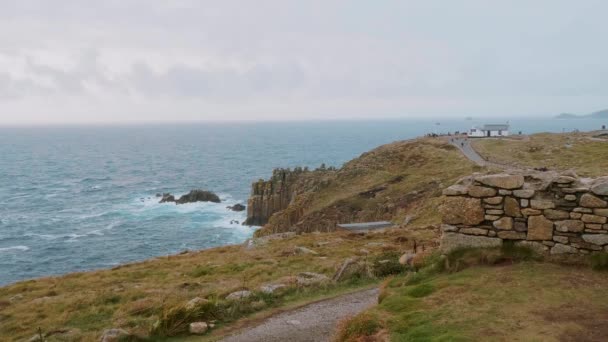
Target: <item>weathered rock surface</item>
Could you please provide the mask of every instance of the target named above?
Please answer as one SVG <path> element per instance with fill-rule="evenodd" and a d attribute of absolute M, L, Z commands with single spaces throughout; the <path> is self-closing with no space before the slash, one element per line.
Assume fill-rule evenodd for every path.
<path fill-rule="evenodd" d="M 209 325 L 205 322 L 194 322 L 189 324 L 189 331 L 191 334 L 198 335 L 202 335 L 206 333 L 209 329 Z"/>
<path fill-rule="evenodd" d="M 279 283 L 277 284 L 267 284 L 260 286 L 260 291 L 267 294 L 273 294 L 279 290 L 287 288 L 287 285 Z"/>
<path fill-rule="evenodd" d="M 548 209 L 544 211 L 544 213 L 545 217 L 552 220 L 561 220 L 568 219 L 570 216 L 569 212 L 560 210 Z"/>
<path fill-rule="evenodd" d="M 581 232 L 585 229 L 585 225 L 582 221 L 576 220 L 565 220 L 563 221 L 559 221 L 555 222 L 556 228 L 557 231 L 562 232 Z"/>
<path fill-rule="evenodd" d="M 586 234 L 582 236 L 583 240 L 589 243 L 590 243 L 603 246 L 608 244 L 608 234 Z"/>
<path fill-rule="evenodd" d="M 444 223 L 453 225 L 457 224 L 472 225 L 476 225 L 484 221 L 484 211 L 481 204 L 481 200 L 477 199 L 460 197 L 446 197 L 440 209 L 443 216 Z"/>
<path fill-rule="evenodd" d="M 587 193 L 583 194 L 580 200 L 580 204 L 582 207 L 591 208 L 604 208 L 608 206 L 608 202 L 605 201 L 591 194 Z"/>
<path fill-rule="evenodd" d="M 466 195 L 468 192 L 468 187 L 463 185 L 457 184 L 455 184 L 443 190 L 442 194 L 446 196 L 453 196 Z"/>
<path fill-rule="evenodd" d="M 129 337 L 130 335 L 128 332 L 122 329 L 108 329 L 103 332 L 103 333 L 100 340 L 102 342 L 118 342 L 125 338 Z"/>
<path fill-rule="evenodd" d="M 504 217 L 494 222 L 493 221 L 493 226 L 498 229 L 503 230 L 509 230 L 513 229 L 513 218 L 509 217 Z"/>
<path fill-rule="evenodd" d="M 241 290 L 243 291 L 237 291 L 229 294 L 226 298 L 228 300 L 239 300 L 246 299 L 252 296 L 253 293 L 251 291 L 245 290 Z"/>
<path fill-rule="evenodd" d="M 513 193 L 514 196 L 520 198 L 529 199 L 533 197 L 535 193 L 535 190 L 531 189 L 523 189 L 519 190 L 514 190 Z"/>
<path fill-rule="evenodd" d="M 232 206 L 227 206 L 227 209 L 237 212 L 240 212 L 246 210 L 246 206 L 243 205 L 239 203 L 236 204 Z"/>
<path fill-rule="evenodd" d="M 441 238 L 441 250 L 445 253 L 449 252 L 455 249 L 463 247 L 496 247 L 502 245 L 502 241 L 500 238 L 496 238 L 479 236 L 466 235 L 455 233 L 444 233 Z"/>
<path fill-rule="evenodd" d="M 207 202 L 220 203 L 221 201 L 219 197 L 215 193 L 208 191 L 198 189 L 200 190 L 192 190 L 187 194 L 180 197 L 176 202 L 178 204 L 182 204 L 200 202 Z"/>
<path fill-rule="evenodd" d="M 604 178 L 600 179 L 599 179 L 592 185 L 590 190 L 591 190 L 594 194 L 604 196 L 608 196 L 608 179 Z"/>
<path fill-rule="evenodd" d="M 579 251 L 575 248 L 571 246 L 560 243 L 556 243 L 551 249 L 550 253 L 555 255 L 558 254 L 573 254 L 578 252 Z"/>
<path fill-rule="evenodd" d="M 519 188 L 523 186 L 524 182 L 524 177 L 521 175 L 499 174 L 491 175 L 476 177 L 475 180 L 483 184 L 494 187 L 510 190 Z"/>
<path fill-rule="evenodd" d="M 520 207 L 518 200 L 512 197 L 506 197 L 505 200 L 504 206 L 504 210 L 506 215 L 512 217 L 522 217 L 522 215 Z"/>
<path fill-rule="evenodd" d="M 496 196 L 497 192 L 495 189 L 487 187 L 477 186 L 470 186 L 468 192 L 469 195 L 473 197 L 480 198 L 487 197 L 491 197 Z"/>
<path fill-rule="evenodd" d="M 528 231 L 527 240 L 551 240 L 553 235 L 553 222 L 547 219 L 544 216 L 540 215 L 538 216 L 532 216 L 528 218 Z"/>

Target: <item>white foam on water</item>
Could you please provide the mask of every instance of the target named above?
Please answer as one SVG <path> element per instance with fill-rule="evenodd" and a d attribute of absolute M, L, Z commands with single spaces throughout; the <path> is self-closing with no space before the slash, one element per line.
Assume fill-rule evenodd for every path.
<path fill-rule="evenodd" d="M 17 245 L 19 246 L 12 246 L 8 247 L 0 248 L 0 252 L 20 251 L 26 251 L 30 249 L 29 247 L 21 245 Z"/>

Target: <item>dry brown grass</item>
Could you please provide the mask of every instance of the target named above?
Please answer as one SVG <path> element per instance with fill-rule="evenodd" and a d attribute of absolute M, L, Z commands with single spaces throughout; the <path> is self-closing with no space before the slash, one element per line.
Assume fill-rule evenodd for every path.
<path fill-rule="evenodd" d="M 103 329 L 117 327 L 145 336 L 164 309 L 179 305 L 195 297 L 221 298 L 231 292 L 245 288 L 255 290 L 262 284 L 288 280 L 300 272 L 308 271 L 321 273 L 331 276 L 344 259 L 360 253 L 361 248 L 368 250 L 372 256 L 389 251 L 403 251 L 411 248 L 414 239 L 423 240 L 427 237 L 435 239 L 436 229 L 427 230 L 421 229 L 416 231 L 398 230 L 364 236 L 337 232 L 326 234 L 307 234 L 282 240 L 270 241 L 265 245 L 250 249 L 240 246 L 229 246 L 179 255 L 168 256 L 123 266 L 110 270 L 70 274 L 62 277 L 45 278 L 17 283 L 0 289 L 0 340 L 7 341 L 26 339 L 34 335 L 39 326 L 45 332 L 60 330 L 77 330 L 83 341 L 96 340 Z M 319 256 L 303 255 L 293 255 L 294 246 L 308 247 L 318 252 Z M 290 296 L 289 301 L 301 300 L 297 293 Z M 315 293 L 309 291 L 305 295 L 314 300 Z M 320 289 L 321 296 L 326 289 Z"/>
<path fill-rule="evenodd" d="M 484 158 L 497 163 L 531 168 L 546 167 L 552 170 L 563 170 L 572 169 L 582 176 L 594 177 L 606 175 L 608 167 L 608 141 L 597 140 L 593 138 L 594 133 L 582 133 L 552 134 L 547 133 L 531 135 L 528 139 L 482 139 L 473 141 L 473 146 Z"/>

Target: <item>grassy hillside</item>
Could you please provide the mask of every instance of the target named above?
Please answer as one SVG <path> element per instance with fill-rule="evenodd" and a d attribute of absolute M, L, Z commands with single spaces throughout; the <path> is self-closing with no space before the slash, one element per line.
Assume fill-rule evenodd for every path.
<path fill-rule="evenodd" d="M 395 277 L 384 284 L 378 306 L 354 318 L 342 323 L 337 341 L 487 341 L 604 341 L 608 333 L 608 296 L 604 290 L 608 284 L 608 278 L 605 272 L 594 271 L 587 267 L 574 267 L 534 261 L 529 251 L 518 251 L 509 256 L 498 250 L 470 250 L 457 252 L 449 258 L 453 268 L 441 271 L 424 269 L 419 273 Z M 474 261 L 478 265 L 459 271 L 455 264 Z"/>
<path fill-rule="evenodd" d="M 364 154 L 346 164 L 336 172 L 323 175 L 323 182 L 308 182 L 316 185 L 308 189 L 300 189 L 299 194 L 286 209 L 274 214 L 259 235 L 288 231 L 326 231 L 335 227 L 335 223 L 360 222 L 386 220 L 401 224 L 408 215 L 411 225 L 425 225 L 439 223 L 439 217 L 434 209 L 441 194 L 441 190 L 461 177 L 479 170 L 455 148 L 443 140 L 430 138 L 397 142 L 380 147 Z"/>
<path fill-rule="evenodd" d="M 591 177 L 603 176 L 608 174 L 608 141 L 597 137 L 592 133 L 547 134 L 533 134 L 527 139 L 482 139 L 473 141 L 473 147 L 486 159 L 499 163 L 531 168 L 546 167 L 552 170 L 559 170 L 574 169 L 579 175 Z"/>
<path fill-rule="evenodd" d="M 331 277 L 346 258 L 357 257 L 372 262 L 376 256 L 388 253 L 398 254 L 411 248 L 413 241 L 432 243 L 438 232 L 433 228 L 411 231 L 400 230 L 364 236 L 341 233 L 301 235 L 278 240 L 257 240 L 258 247 L 230 246 L 154 259 L 107 270 L 72 274 L 60 277 L 31 280 L 0 288 L 0 340 L 9 341 L 27 339 L 34 335 L 39 326 L 44 334 L 64 331 L 53 336 L 49 340 L 97 341 L 103 329 L 119 327 L 143 337 L 148 336 L 153 325 L 166 313 L 195 297 L 207 298 L 227 310 L 221 314 L 220 327 L 243 316 L 304 300 L 312 300 L 320 296 L 366 286 L 379 280 L 358 277 L 318 287 L 303 287 L 294 285 L 294 276 L 301 272 L 317 272 Z M 254 291 L 256 299 L 242 303 L 232 304 L 223 300 L 228 293 L 244 289 Z M 288 289 L 279 296 L 268 296 L 258 293 L 259 286 L 268 283 L 288 284 Z M 308 247 L 319 254 L 298 254 L 294 247 Z"/>

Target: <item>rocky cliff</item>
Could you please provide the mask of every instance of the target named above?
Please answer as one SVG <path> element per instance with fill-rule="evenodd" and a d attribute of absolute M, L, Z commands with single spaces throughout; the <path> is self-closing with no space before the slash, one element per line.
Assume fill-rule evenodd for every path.
<path fill-rule="evenodd" d="M 443 141 L 435 139 L 418 139 L 388 144 L 366 153 L 346 164 L 338 170 L 321 168 L 314 171 L 277 169 L 270 179 L 257 181 L 252 186 L 252 192 L 248 204 L 248 225 L 264 225 L 256 232 L 257 236 L 291 231 L 299 233 L 316 231 L 327 232 L 335 230 L 337 223 L 364 222 L 382 220 L 394 221 L 399 224 L 408 223 L 433 224 L 440 221 L 435 209 L 443 188 L 459 178 L 473 171 L 475 167 L 452 146 Z"/>

